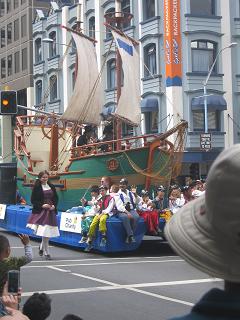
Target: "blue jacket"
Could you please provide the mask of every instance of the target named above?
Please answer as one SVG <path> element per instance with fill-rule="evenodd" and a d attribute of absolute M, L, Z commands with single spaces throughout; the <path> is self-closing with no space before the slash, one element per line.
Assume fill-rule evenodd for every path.
<path fill-rule="evenodd" d="M 182 317 L 173 318 L 170 320 L 229 320 L 233 319 L 238 320 L 240 319 L 240 294 L 236 294 L 231 293 L 218 289 L 212 289 L 204 295 L 201 299 L 193 308 L 189 314 Z"/>

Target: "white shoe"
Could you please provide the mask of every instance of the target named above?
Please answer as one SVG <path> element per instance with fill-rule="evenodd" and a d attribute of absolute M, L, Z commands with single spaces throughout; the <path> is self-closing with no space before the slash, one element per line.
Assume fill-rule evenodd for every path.
<path fill-rule="evenodd" d="M 78 242 L 79 244 L 84 243 L 86 243 L 87 239 L 86 237 L 82 237 L 80 241 Z"/>

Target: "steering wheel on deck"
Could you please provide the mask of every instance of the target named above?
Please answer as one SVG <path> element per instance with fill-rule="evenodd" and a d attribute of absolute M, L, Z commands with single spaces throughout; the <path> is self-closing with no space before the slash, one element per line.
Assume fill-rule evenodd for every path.
<path fill-rule="evenodd" d="M 64 122 L 60 119 L 57 118 L 53 116 L 46 116 L 42 121 L 41 127 L 44 137 L 51 139 L 53 125 L 59 126 L 58 127 L 58 139 L 62 138 L 65 140 L 63 137 L 66 130 L 65 122 Z M 61 133 L 60 131 L 61 129 Z"/>

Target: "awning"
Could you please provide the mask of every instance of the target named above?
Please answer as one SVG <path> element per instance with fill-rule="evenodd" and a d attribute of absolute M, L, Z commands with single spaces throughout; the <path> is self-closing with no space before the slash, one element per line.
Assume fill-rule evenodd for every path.
<path fill-rule="evenodd" d="M 142 113 L 147 112 L 148 112 L 158 111 L 158 99 L 156 98 L 146 98 L 141 101 L 141 111 Z"/>
<path fill-rule="evenodd" d="M 217 110 L 222 111 L 227 109 L 227 105 L 226 101 L 223 96 L 219 95 L 208 95 L 207 98 L 207 106 L 209 111 L 215 111 Z M 203 110 L 204 108 L 204 96 L 200 96 L 202 97 L 197 97 L 193 98 L 192 97 L 191 108 L 193 111 L 199 110 Z"/>

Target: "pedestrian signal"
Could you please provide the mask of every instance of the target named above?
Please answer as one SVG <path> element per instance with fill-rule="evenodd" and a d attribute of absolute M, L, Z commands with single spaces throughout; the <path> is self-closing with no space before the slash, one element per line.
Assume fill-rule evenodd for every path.
<path fill-rule="evenodd" d="M 1 91 L 1 97 L 0 114 L 3 115 L 12 115 L 17 114 L 17 93 L 16 91 Z"/>

